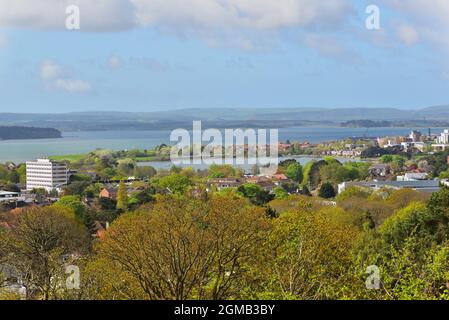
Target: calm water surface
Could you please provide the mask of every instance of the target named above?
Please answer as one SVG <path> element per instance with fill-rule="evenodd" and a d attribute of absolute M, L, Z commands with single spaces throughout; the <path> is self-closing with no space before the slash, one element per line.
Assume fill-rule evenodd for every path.
<path fill-rule="evenodd" d="M 99 148 L 105 149 L 120 150 L 139 148 L 145 148 L 149 149 L 162 143 L 169 144 L 171 131 L 164 130 L 162 131 L 111 131 L 89 132 L 65 132 L 62 139 L 20 140 L 0 141 L 0 163 L 7 161 L 12 161 L 18 163 L 44 156 L 76 154 L 89 152 Z M 279 130 L 279 136 L 280 140 L 284 141 L 288 139 L 314 143 L 347 138 L 352 137 L 374 137 L 392 135 L 407 135 L 411 130 L 417 128 L 375 128 L 371 129 L 357 128 L 305 127 L 297 127 L 295 128 L 284 128 Z M 442 128 L 433 128 L 431 133 L 438 133 L 442 131 Z M 424 133 L 428 129 L 419 129 Z"/>

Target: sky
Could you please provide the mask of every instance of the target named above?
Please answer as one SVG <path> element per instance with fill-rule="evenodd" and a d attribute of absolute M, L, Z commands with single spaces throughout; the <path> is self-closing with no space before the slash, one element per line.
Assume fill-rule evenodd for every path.
<path fill-rule="evenodd" d="M 449 104 L 449 0 L 188 0 L 0 0 L 0 112 L 16 112 L 149 111 L 190 108 L 271 108 L 324 107 L 328 108 L 351 107 L 391 107 L 407 109 Z M 66 13 L 67 7 L 73 5 L 79 8 L 79 29 L 68 29 L 65 21 L 74 22 L 72 12 Z M 379 7 L 379 28 L 367 28 L 367 22 L 373 22 L 373 11 L 366 12 L 370 4 Z"/>

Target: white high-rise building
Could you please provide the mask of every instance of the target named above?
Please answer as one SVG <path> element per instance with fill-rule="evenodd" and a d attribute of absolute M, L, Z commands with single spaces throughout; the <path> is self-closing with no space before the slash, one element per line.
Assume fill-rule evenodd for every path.
<path fill-rule="evenodd" d="M 26 162 L 26 166 L 27 190 L 40 189 L 44 189 L 48 191 L 52 191 L 54 189 L 59 190 L 68 183 L 68 172 L 67 167 L 64 163 L 56 162 L 52 161 L 48 159 L 37 159 L 36 161 L 32 161 Z"/>
<path fill-rule="evenodd" d="M 437 139 L 437 143 L 442 144 L 449 144 L 449 130 L 447 129 L 445 129 Z"/>

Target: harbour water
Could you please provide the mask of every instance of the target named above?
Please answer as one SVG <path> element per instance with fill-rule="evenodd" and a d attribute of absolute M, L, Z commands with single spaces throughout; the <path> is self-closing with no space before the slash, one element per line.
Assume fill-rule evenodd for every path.
<path fill-rule="evenodd" d="M 100 131 L 78 132 L 64 132 L 62 139 L 16 140 L 0 141 L 0 163 L 11 161 L 18 163 L 44 156 L 76 154 L 89 152 L 99 148 L 103 149 L 120 150 L 128 150 L 137 148 L 150 149 L 163 143 L 170 144 L 170 135 L 171 131 L 166 130 L 160 131 Z M 427 133 L 427 129 L 409 128 L 369 128 L 313 127 L 296 127 L 294 128 L 284 128 L 279 130 L 279 140 L 284 141 L 288 140 L 314 143 L 354 137 L 372 137 L 402 135 L 407 135 L 412 130 L 417 129 Z M 431 128 L 432 132 L 437 134 L 441 132 L 443 128 Z"/>

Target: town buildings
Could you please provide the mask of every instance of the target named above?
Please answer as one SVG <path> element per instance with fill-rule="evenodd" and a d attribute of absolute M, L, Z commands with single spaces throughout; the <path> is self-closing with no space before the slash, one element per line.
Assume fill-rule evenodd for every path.
<path fill-rule="evenodd" d="M 38 159 L 35 161 L 30 161 L 26 162 L 26 186 L 27 190 L 40 189 L 44 189 L 49 192 L 53 190 L 61 191 L 62 187 L 67 186 L 68 180 L 68 172 L 66 164 L 49 160 L 50 159 Z"/>
<path fill-rule="evenodd" d="M 436 143 L 432 145 L 433 149 L 436 151 L 444 151 L 447 149 L 449 149 L 449 129 L 445 129 L 436 139 Z"/>

